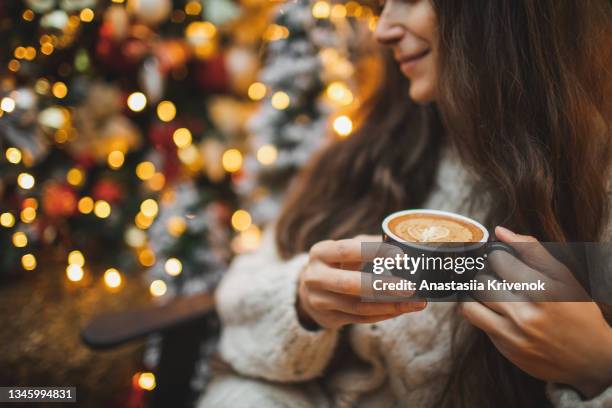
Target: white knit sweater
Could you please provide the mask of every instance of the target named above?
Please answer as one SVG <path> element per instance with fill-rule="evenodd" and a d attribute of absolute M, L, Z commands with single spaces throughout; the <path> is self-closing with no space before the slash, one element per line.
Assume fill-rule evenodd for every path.
<path fill-rule="evenodd" d="M 265 234 L 262 245 L 257 252 L 237 257 L 217 291 L 217 304 L 223 327 L 219 352 L 238 374 L 219 375 L 210 385 L 199 407 L 338 407 L 367 406 L 384 407 L 401 406 L 430 408 L 445 381 L 450 359 L 450 331 L 454 316 L 452 303 L 431 303 L 421 312 L 405 314 L 374 324 L 355 324 L 345 328 L 348 339 L 347 344 L 339 342 L 340 334 L 338 330 L 307 331 L 298 322 L 295 307 L 298 275 L 307 262 L 307 254 L 300 254 L 287 261 L 279 259 L 275 248 L 273 230 L 269 229 Z M 483 212 L 468 204 L 469 187 L 473 180 L 454 155 L 446 150 L 437 177 L 437 185 L 424 207 L 452 211 L 480 219 Z M 547 394 L 555 407 L 612 408 L 612 386 L 592 400 L 584 401 L 570 388 L 548 384 Z M 343 363 L 339 369 L 320 378 L 334 354 L 340 352 L 342 347 L 350 347 L 351 354 L 358 357 Z M 325 382 L 325 392 L 320 382 Z"/>

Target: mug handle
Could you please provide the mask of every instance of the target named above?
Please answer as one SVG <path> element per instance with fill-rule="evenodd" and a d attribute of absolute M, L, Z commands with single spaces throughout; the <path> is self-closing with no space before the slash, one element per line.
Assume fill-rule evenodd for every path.
<path fill-rule="evenodd" d="M 517 258 L 518 258 L 518 255 L 514 248 L 507 244 L 499 241 L 489 241 L 486 246 L 485 253 L 488 255 L 493 252 L 497 250 L 499 250 L 504 251 Z"/>

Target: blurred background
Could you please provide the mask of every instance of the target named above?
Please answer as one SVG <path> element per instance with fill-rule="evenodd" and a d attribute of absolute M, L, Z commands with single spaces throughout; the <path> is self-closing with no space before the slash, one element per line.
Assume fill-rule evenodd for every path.
<path fill-rule="evenodd" d="M 257 249 L 263 227 L 277 215 L 280 201 L 293 175 L 320 146 L 332 139 L 350 137 L 356 111 L 376 77 L 378 58 L 370 35 L 376 24 L 373 8 L 362 2 L 235 0 L 28 0 L 0 2 L 0 307 L 0 386 L 77 386 L 79 401 L 85 406 L 141 407 L 156 384 L 155 372 L 159 357 L 159 335 L 105 352 L 92 352 L 80 342 L 79 330 L 100 312 L 126 310 L 214 289 L 233 256 Z M 207 357 L 215 347 L 214 337 L 202 343 L 200 360 L 190 385 L 197 395 L 211 376 Z"/>

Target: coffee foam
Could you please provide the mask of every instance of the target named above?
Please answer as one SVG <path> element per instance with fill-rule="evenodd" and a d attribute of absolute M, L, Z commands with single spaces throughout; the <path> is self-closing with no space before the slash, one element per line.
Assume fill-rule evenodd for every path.
<path fill-rule="evenodd" d="M 412 213 L 399 216 L 390 220 L 388 226 L 393 233 L 405 241 L 414 242 L 477 242 L 481 241 L 484 235 L 483 231 L 476 225 L 453 217 L 442 215 L 426 213 Z"/>

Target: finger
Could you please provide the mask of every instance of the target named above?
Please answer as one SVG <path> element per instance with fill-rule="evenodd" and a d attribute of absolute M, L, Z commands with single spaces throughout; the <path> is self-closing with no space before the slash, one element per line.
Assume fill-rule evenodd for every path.
<path fill-rule="evenodd" d="M 362 302 L 359 298 L 325 291 L 315 291 L 309 298 L 310 305 L 318 309 L 339 311 L 354 315 L 373 316 L 394 315 L 421 310 L 426 307 L 426 302 L 422 301 L 390 302 Z"/>
<path fill-rule="evenodd" d="M 358 238 L 331 241 L 333 240 L 322 241 L 314 245 L 310 251 L 310 257 L 314 259 L 318 259 L 324 262 L 332 264 L 336 263 L 367 262 L 372 260 L 377 256 L 387 256 L 388 252 L 393 251 L 397 253 L 398 249 L 392 245 L 367 241 L 367 236 L 362 236 Z"/>
<path fill-rule="evenodd" d="M 398 316 L 398 314 L 386 315 L 373 316 L 357 315 L 349 314 L 344 312 L 336 311 L 330 311 L 328 316 L 344 324 L 360 324 L 375 323 L 393 318 Z"/>
<path fill-rule="evenodd" d="M 473 325 L 490 334 L 497 336 L 503 336 L 505 332 L 511 332 L 515 330 L 514 326 L 508 319 L 476 301 L 469 301 L 465 302 L 461 302 L 459 309 L 459 313 Z"/>
<path fill-rule="evenodd" d="M 567 267 L 548 252 L 544 246 L 535 238 L 531 236 L 517 234 L 506 228 L 499 226 L 495 230 L 496 237 L 501 241 L 511 245 L 518 253 L 522 261 L 535 270 L 539 271 L 550 278 L 564 282 L 572 282 L 576 281 Z"/>

